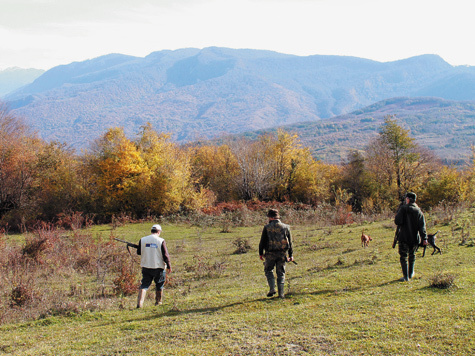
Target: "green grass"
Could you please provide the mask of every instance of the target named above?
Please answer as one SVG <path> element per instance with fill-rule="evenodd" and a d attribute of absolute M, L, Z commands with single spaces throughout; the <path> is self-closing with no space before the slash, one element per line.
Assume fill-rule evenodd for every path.
<path fill-rule="evenodd" d="M 0 355 L 316 355 L 475 355 L 475 250 L 472 243 L 461 246 L 459 237 L 449 224 L 429 227 L 429 231 L 441 230 L 437 242 L 443 251 L 442 255 L 431 256 L 432 249 L 428 249 L 423 259 L 418 251 L 415 279 L 407 283 L 396 282 L 401 275 L 397 250 L 391 248 L 394 229 L 391 220 L 360 225 L 325 228 L 310 226 L 292 226 L 296 264 L 287 264 L 286 299 L 266 298 L 267 286 L 257 249 L 262 226 L 232 228 L 230 233 L 221 233 L 221 227 L 196 227 L 185 225 L 162 224 L 172 260 L 171 284 L 166 287 L 164 304 L 158 308 L 153 305 L 154 292 L 150 291 L 143 309 L 135 310 L 136 296 L 111 298 L 110 307 L 104 310 L 63 316 L 53 316 L 37 320 L 0 326 Z M 148 233 L 150 227 L 149 223 L 127 225 L 113 230 L 115 236 L 134 242 Z M 430 288 L 430 279 L 439 272 L 455 275 L 455 286 L 447 289 Z M 233 243 L 238 237 L 248 238 L 252 249 L 246 254 L 236 255 Z M 109 226 L 91 227 L 91 233 L 107 238 L 112 232 Z M 360 237 L 363 228 L 373 239 L 368 248 L 361 248 Z"/>

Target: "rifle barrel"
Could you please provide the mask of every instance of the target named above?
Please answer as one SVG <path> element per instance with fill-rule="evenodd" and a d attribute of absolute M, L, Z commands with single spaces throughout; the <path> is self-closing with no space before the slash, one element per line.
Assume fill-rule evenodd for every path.
<path fill-rule="evenodd" d="M 126 243 L 128 247 L 129 246 L 134 248 L 138 248 L 138 245 L 124 240 L 122 240 L 118 238 L 115 238 L 113 239 L 123 243 Z"/>

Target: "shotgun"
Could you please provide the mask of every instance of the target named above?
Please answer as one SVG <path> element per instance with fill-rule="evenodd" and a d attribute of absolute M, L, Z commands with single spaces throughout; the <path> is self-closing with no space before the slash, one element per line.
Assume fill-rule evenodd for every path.
<path fill-rule="evenodd" d="M 136 244 L 131 243 L 127 241 L 119 239 L 120 238 L 114 238 L 114 240 L 116 240 L 120 242 L 128 244 L 127 245 L 127 247 L 132 247 L 136 249 L 138 249 L 139 246 Z"/>
<path fill-rule="evenodd" d="M 395 248 L 397 243 L 398 243 L 398 237 L 400 229 L 400 228 L 398 225 L 396 228 L 395 235 L 392 246 L 392 248 Z"/>

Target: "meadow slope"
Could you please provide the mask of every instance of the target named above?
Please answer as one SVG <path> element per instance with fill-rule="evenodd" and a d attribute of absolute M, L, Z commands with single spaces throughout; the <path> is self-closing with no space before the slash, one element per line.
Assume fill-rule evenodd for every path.
<path fill-rule="evenodd" d="M 266 282 L 257 249 L 262 226 L 231 227 L 229 232 L 223 234 L 224 227 L 197 226 L 163 222 L 163 236 L 168 243 L 174 270 L 166 287 L 164 305 L 154 307 L 150 291 L 143 309 L 135 310 L 136 296 L 110 298 L 110 307 L 103 310 L 46 316 L 37 320 L 0 325 L 0 355 L 466 355 L 475 354 L 475 266 L 474 241 L 475 211 L 470 211 L 447 222 L 435 214 L 427 213 L 429 232 L 440 230 L 437 241 L 442 250 L 442 255 L 432 255 L 430 248 L 423 259 L 418 251 L 415 279 L 407 283 L 396 282 L 400 275 L 397 249 L 391 248 L 394 230 L 393 221 L 363 222 L 342 226 L 292 225 L 296 264 L 287 264 L 286 299 L 266 298 Z M 134 242 L 149 232 L 150 223 L 125 225 L 114 230 L 115 235 Z M 430 282 L 438 275 L 453 277 L 456 285 L 446 289 L 434 288 Z M 251 250 L 243 254 L 234 254 L 238 238 L 249 242 Z M 103 237 L 110 233 L 111 226 L 95 226 L 90 232 Z M 366 249 L 361 247 L 360 237 L 363 230 L 374 238 Z M 292 224 L 290 215 L 281 220 Z M 138 278 L 139 267 L 135 265 Z"/>

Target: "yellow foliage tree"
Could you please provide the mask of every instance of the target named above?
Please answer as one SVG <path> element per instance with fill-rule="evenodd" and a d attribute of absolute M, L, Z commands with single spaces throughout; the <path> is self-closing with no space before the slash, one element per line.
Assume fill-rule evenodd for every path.
<path fill-rule="evenodd" d="M 330 186 L 336 178 L 338 169 L 334 166 L 324 164 L 315 160 L 308 148 L 303 148 L 297 135 L 291 134 L 279 129 L 275 135 L 270 134 L 260 136 L 256 141 L 242 140 L 234 142 L 230 145 L 232 152 L 236 158 L 238 168 L 235 177 L 236 189 L 239 193 L 241 199 L 248 200 L 254 199 L 301 202 L 315 204 L 330 198 Z"/>
<path fill-rule="evenodd" d="M 87 156 L 90 167 L 94 175 L 97 191 L 97 198 L 105 211 L 106 215 L 122 212 L 129 212 L 133 207 L 133 196 L 131 193 L 140 180 L 146 179 L 149 173 L 140 153 L 135 144 L 126 138 L 122 128 L 111 128 L 99 139 L 96 142 L 93 148 L 93 153 Z"/>
<path fill-rule="evenodd" d="M 291 199 L 293 201 L 316 205 L 317 204 L 331 199 L 331 193 L 332 187 L 339 175 L 340 169 L 335 165 L 326 164 L 322 162 L 315 160 L 308 149 L 303 149 L 299 155 L 301 157 L 294 176 Z"/>
<path fill-rule="evenodd" d="M 464 178 L 461 172 L 458 171 L 454 168 L 443 166 L 437 173 L 433 174 L 431 180 L 427 183 L 425 188 L 419 199 L 419 200 L 423 206 L 434 206 L 443 201 L 453 203 L 458 203 L 464 201 L 468 192 L 469 184 Z"/>
<path fill-rule="evenodd" d="M 191 148 L 193 172 L 193 176 L 200 185 L 213 192 L 217 201 L 220 202 L 238 199 L 238 194 L 234 183 L 239 172 L 238 161 L 227 144 L 218 146 L 203 146 Z"/>
<path fill-rule="evenodd" d="M 471 146 L 472 155 L 471 160 L 471 164 L 468 169 L 465 175 L 464 174 L 464 179 L 467 184 L 467 194 L 466 198 L 471 204 L 475 204 L 475 145 Z"/>
<path fill-rule="evenodd" d="M 272 199 L 280 201 L 290 201 L 314 204 L 330 199 L 331 186 L 337 176 L 338 167 L 317 161 L 313 158 L 309 149 L 302 146 L 297 135 L 294 135 L 279 129 L 275 137 L 265 137 L 261 138 L 270 145 L 269 152 L 269 158 L 272 162 L 273 172 L 273 178 L 272 182 L 273 190 Z"/>
<path fill-rule="evenodd" d="M 294 186 L 298 177 L 298 173 L 302 171 L 300 165 L 305 164 L 309 152 L 301 148 L 301 145 L 297 135 L 292 135 L 281 129 L 279 129 L 275 138 L 265 137 L 263 139 L 270 142 L 269 143 L 271 147 L 269 159 L 273 161 L 273 198 L 279 201 L 288 200 L 293 200 Z"/>
<path fill-rule="evenodd" d="M 150 123 L 142 128 L 141 136 L 138 142 L 139 151 L 143 159 L 149 173 L 148 177 L 142 181 L 135 191 L 142 199 L 144 209 L 147 208 L 152 214 L 166 214 L 180 211 L 181 210 L 195 210 L 207 204 L 205 191 L 201 191 L 197 189 L 192 176 L 191 154 L 186 150 L 180 148 L 169 140 L 169 135 L 163 134 L 159 134 L 153 130 Z"/>

